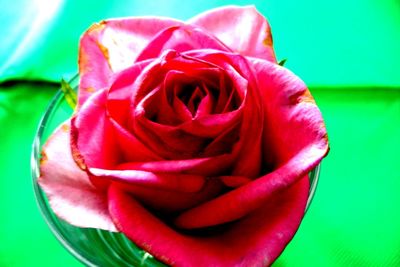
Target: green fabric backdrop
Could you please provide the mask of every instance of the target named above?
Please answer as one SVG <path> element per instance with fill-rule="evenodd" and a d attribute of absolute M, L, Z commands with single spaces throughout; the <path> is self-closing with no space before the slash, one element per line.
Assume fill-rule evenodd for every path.
<path fill-rule="evenodd" d="M 30 150 L 37 123 L 47 104 L 57 90 L 57 82 L 63 77 L 71 77 L 77 70 L 77 48 L 79 36 L 91 23 L 105 18 L 132 15 L 161 15 L 184 19 L 209 8 L 230 3 L 241 4 L 254 3 L 261 12 L 268 17 L 272 26 L 278 58 L 288 58 L 287 66 L 307 82 L 324 115 L 331 143 L 331 152 L 323 162 L 320 180 L 314 200 L 296 236 L 273 266 L 400 266 L 400 160 L 398 154 L 400 147 L 400 6 L 399 0 L 307 1 L 200 1 L 193 3 L 181 1 L 84 1 L 56 1 L 0 0 L 0 20 L 2 39 L 0 46 L 0 166 L 2 173 L 0 183 L 0 266 L 81 266 L 54 238 L 41 217 L 34 199 L 30 174 Z"/>

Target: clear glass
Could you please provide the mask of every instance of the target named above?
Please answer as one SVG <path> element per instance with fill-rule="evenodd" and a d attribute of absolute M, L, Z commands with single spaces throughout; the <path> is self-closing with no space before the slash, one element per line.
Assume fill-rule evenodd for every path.
<path fill-rule="evenodd" d="M 121 233 L 114 233 L 102 230 L 75 227 L 58 218 L 53 212 L 48 203 L 46 196 L 39 186 L 37 182 L 39 175 L 40 154 L 42 147 L 55 128 L 72 115 L 73 110 L 66 102 L 60 89 L 48 106 L 39 124 L 38 129 L 33 144 L 31 163 L 34 192 L 38 205 L 43 217 L 54 235 L 67 250 L 80 261 L 87 266 L 149 266 L 166 266 L 148 253 L 138 247 Z M 310 183 L 310 187 L 307 210 L 311 202 L 315 192 L 320 172 L 320 164 L 309 174 Z M 70 81 L 70 85 L 76 90 L 80 78 L 76 77 Z"/>

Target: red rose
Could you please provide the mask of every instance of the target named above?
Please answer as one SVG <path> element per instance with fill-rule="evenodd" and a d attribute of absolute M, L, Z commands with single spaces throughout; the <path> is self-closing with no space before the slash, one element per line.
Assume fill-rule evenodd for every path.
<path fill-rule="evenodd" d="M 304 83 L 291 72 L 277 64 L 272 46 L 272 39 L 269 24 L 253 7 L 225 7 L 201 14 L 186 23 L 170 19 L 152 18 L 133 18 L 104 21 L 91 27 L 82 37 L 79 58 L 80 75 L 79 104 L 74 116 L 54 133 L 44 148 L 41 170 L 40 184 L 48 196 L 52 207 L 58 216 L 77 226 L 98 228 L 122 232 L 134 242 L 167 264 L 179 266 L 269 266 L 292 238 L 303 216 L 309 189 L 308 174 L 328 152 L 328 144 L 325 127 L 320 112 Z"/>

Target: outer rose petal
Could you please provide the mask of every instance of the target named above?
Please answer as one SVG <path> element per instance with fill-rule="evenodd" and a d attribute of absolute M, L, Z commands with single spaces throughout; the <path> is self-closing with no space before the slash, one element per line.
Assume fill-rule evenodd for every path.
<path fill-rule="evenodd" d="M 109 190 L 109 211 L 118 229 L 126 235 L 139 246 L 145 249 L 162 261 L 172 266 L 197 266 L 201 267 L 216 266 L 269 266 L 282 251 L 297 230 L 303 216 L 308 194 L 309 184 L 306 176 L 297 183 L 279 194 L 273 196 L 258 209 L 245 218 L 209 235 L 191 236 L 177 232 L 164 223 L 144 208 L 132 197 L 113 184 Z"/>
<path fill-rule="evenodd" d="M 118 145 L 113 128 L 106 113 L 106 108 L 105 110 L 107 91 L 105 90 L 101 90 L 92 95 L 81 109 L 71 121 L 71 146 L 73 153 L 74 160 L 79 164 L 82 169 L 86 169 L 86 165 L 90 167 L 101 168 L 109 168 L 116 165 L 121 155 L 117 153 L 118 151 Z"/>
<path fill-rule="evenodd" d="M 158 32 L 169 27 L 182 24 L 182 22 L 173 19 L 150 17 L 143 17 L 141 18 L 132 18 L 109 20 L 94 24 L 85 32 L 81 38 L 79 56 L 79 73 L 81 77 L 79 95 L 79 104 L 82 105 L 90 94 L 102 88 L 109 86 L 112 74 L 132 65 L 139 53 Z"/>
<path fill-rule="evenodd" d="M 271 198 L 275 193 L 280 193 L 306 175 L 319 161 L 321 154 L 324 155 L 323 151 L 312 148 L 297 155 L 288 163 L 273 172 L 252 181 L 225 194 L 219 196 L 192 209 L 190 209 L 178 216 L 175 223 L 178 227 L 189 229 L 218 225 L 240 219 L 259 208 Z M 311 157 L 308 160 L 307 156 Z"/>
<path fill-rule="evenodd" d="M 273 49 L 271 29 L 266 19 L 258 12 L 254 6 L 240 7 L 232 6 L 214 9 L 201 14 L 188 21 L 188 23 L 202 27 L 213 34 L 234 51 L 246 56 L 261 58 L 272 62 L 276 62 L 275 54 Z"/>
<path fill-rule="evenodd" d="M 70 153 L 69 141 L 69 121 L 59 127 L 45 145 L 43 149 L 40 170 L 41 175 L 38 181 L 41 187 L 46 193 L 48 197 L 50 205 L 55 213 L 61 218 L 70 223 L 79 227 L 98 228 L 111 231 L 117 231 L 109 215 L 107 205 L 107 195 L 103 192 L 98 191 L 92 186 L 86 173 L 77 167 Z"/>
<path fill-rule="evenodd" d="M 260 91 L 266 110 L 265 130 L 263 138 L 264 142 L 264 151 L 270 151 L 266 156 L 266 163 L 270 166 L 279 167 L 302 154 L 304 158 L 299 158 L 296 164 L 296 170 L 307 169 L 315 166 L 329 151 L 328 139 L 325 124 L 319 109 L 316 104 L 310 92 L 304 82 L 289 70 L 276 64 L 272 64 L 266 61 L 257 59 L 250 59 L 258 79 Z"/>

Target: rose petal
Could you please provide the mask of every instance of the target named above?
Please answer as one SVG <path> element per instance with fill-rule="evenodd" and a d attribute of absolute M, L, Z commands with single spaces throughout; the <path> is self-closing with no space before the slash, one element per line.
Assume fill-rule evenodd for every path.
<path fill-rule="evenodd" d="M 268 201 L 275 193 L 280 193 L 285 189 L 289 187 L 307 174 L 313 166 L 305 167 L 298 163 L 306 161 L 315 162 L 317 157 L 321 157 L 321 151 L 304 151 L 298 155 L 289 162 L 280 168 L 262 177 L 258 178 L 253 181 L 217 197 L 201 205 L 195 207 L 179 215 L 175 221 L 175 225 L 181 228 L 188 229 L 200 228 L 217 225 L 230 222 L 239 219 L 252 212 Z M 310 159 L 303 157 L 310 156 Z"/>
<path fill-rule="evenodd" d="M 121 156 L 118 152 L 118 148 L 114 132 L 106 113 L 106 104 L 107 90 L 100 90 L 93 94 L 85 103 L 77 114 L 71 120 L 71 146 L 74 159 L 82 169 L 86 169 L 86 166 L 97 168 L 111 168 L 119 162 Z"/>
<path fill-rule="evenodd" d="M 142 51 L 136 60 L 139 61 L 151 58 L 156 58 L 160 56 L 163 52 L 169 49 L 174 50 L 181 53 L 186 51 L 198 49 L 206 49 L 206 48 L 219 50 L 224 51 L 231 51 L 226 45 L 222 43 L 217 39 L 212 36 L 205 33 L 198 28 L 188 25 L 181 26 L 176 26 L 168 28 L 156 35 Z"/>
<path fill-rule="evenodd" d="M 216 138 L 227 130 L 232 128 L 239 123 L 243 113 L 241 108 L 238 110 L 222 114 L 213 114 L 200 117 L 176 126 L 171 126 L 159 124 L 151 121 L 144 117 L 144 115 L 140 115 L 136 116 L 137 121 L 138 131 L 144 131 L 136 133 L 140 136 L 150 132 L 152 132 L 160 138 L 161 138 L 166 145 L 171 145 L 174 137 L 179 146 L 179 140 L 183 136 L 187 137 L 187 140 L 180 143 L 181 146 L 185 147 L 184 143 L 188 142 L 192 147 L 197 140 Z M 191 141 L 190 138 L 195 138 L 196 140 Z"/>
<path fill-rule="evenodd" d="M 131 95 L 135 93 L 135 89 L 132 85 L 137 77 L 150 62 L 146 61 L 139 62 L 141 63 L 136 63 L 131 67 L 119 73 L 109 91 L 108 92 L 106 106 L 106 112 L 114 132 L 116 141 L 121 149 L 120 150 L 120 155 L 123 159 L 123 161 L 145 161 L 159 160 L 163 159 L 148 148 L 136 138 L 136 136 L 129 132 L 129 121 L 130 99 Z"/>
<path fill-rule="evenodd" d="M 107 94 L 107 111 L 111 117 L 123 127 L 127 128 L 128 118 L 129 120 L 130 100 L 131 96 L 136 93 L 136 88 L 133 84 L 137 78 L 141 73 L 151 62 L 147 61 L 143 61 L 139 63 L 136 63 L 130 67 L 116 74 L 113 83 L 109 89 Z"/>
<path fill-rule="evenodd" d="M 239 136 L 239 131 L 240 125 L 238 122 L 238 124 L 226 129 L 223 132 L 204 148 L 204 155 L 206 155 L 209 157 L 221 155 L 226 153 L 230 153 L 234 157 L 236 157 L 235 152 L 235 146 L 238 146 Z"/>
<path fill-rule="evenodd" d="M 108 170 L 93 168 L 89 169 L 90 173 L 100 178 L 113 181 L 117 181 L 127 186 L 132 185 L 136 185 L 148 187 L 153 188 L 177 191 L 182 192 L 196 192 L 202 189 L 204 185 L 205 181 L 205 177 L 197 175 L 173 174 L 168 174 L 156 173 L 138 170 L 134 170 L 122 168 L 117 168 L 117 170 Z"/>
<path fill-rule="evenodd" d="M 85 32 L 81 38 L 79 56 L 79 73 L 81 77 L 79 95 L 79 104 L 82 105 L 89 96 L 94 92 L 102 88 L 109 86 L 112 74 L 132 65 L 139 53 L 158 32 L 169 27 L 182 24 L 182 22 L 173 19 L 150 17 L 142 17 L 140 18 L 132 18 L 109 20 L 94 24 Z"/>
<path fill-rule="evenodd" d="M 239 7 L 237 6 L 230 6 L 214 9 L 198 15 L 187 22 L 201 27 L 213 34 L 234 51 L 246 56 L 261 58 L 273 62 L 277 62 L 273 48 L 271 30 L 267 20 L 258 12 L 254 6 Z"/>
<path fill-rule="evenodd" d="M 265 110 L 265 129 L 263 139 L 264 151 L 268 152 L 265 159 L 267 165 L 277 167 L 283 165 L 292 158 L 297 157 L 301 153 L 304 159 L 299 158 L 297 169 L 299 170 L 304 168 L 309 169 L 322 159 L 329 151 L 328 139 L 324 121 L 320 111 L 307 87 L 301 79 L 287 69 L 278 65 L 263 60 L 251 59 L 253 67 L 257 76 L 261 95 L 264 102 Z"/>
<path fill-rule="evenodd" d="M 123 183 L 116 181 L 111 182 L 125 191 L 130 193 L 141 203 L 148 208 L 153 210 L 153 212 L 161 214 L 169 218 L 178 212 L 191 208 L 207 201 L 215 197 L 221 192 L 222 186 L 219 180 L 215 179 L 207 180 L 201 190 L 196 192 L 179 192 L 175 190 L 165 190 L 158 188 L 153 188 Z"/>
<path fill-rule="evenodd" d="M 258 209 L 242 220 L 208 234 L 200 234 L 198 237 L 180 233 L 167 225 L 144 208 L 133 198 L 115 185 L 111 186 L 109 190 L 109 211 L 118 229 L 130 238 L 136 244 L 167 264 L 173 266 L 270 266 L 291 239 L 296 231 L 303 215 L 307 199 L 309 186 L 307 177 L 298 183 L 271 198 Z"/>
<path fill-rule="evenodd" d="M 142 170 L 151 172 L 170 173 L 179 173 L 199 175 L 206 176 L 217 176 L 222 175 L 228 171 L 231 166 L 233 158 L 232 155 L 227 154 L 223 154 L 218 156 L 205 158 L 201 158 L 181 160 L 168 160 L 160 161 L 138 162 L 128 162 L 118 165 L 126 169 L 138 170 Z"/>
<path fill-rule="evenodd" d="M 221 177 L 217 177 L 227 186 L 230 187 L 234 187 L 234 188 L 242 186 L 252 181 L 250 178 L 241 176 L 219 176 Z"/>
<path fill-rule="evenodd" d="M 203 137 L 214 138 L 218 137 L 221 133 L 239 123 L 242 116 L 242 107 L 234 111 L 221 114 L 214 114 L 206 115 L 194 119 L 190 122 L 179 125 L 177 128 L 191 134 Z"/>
<path fill-rule="evenodd" d="M 200 100 L 196 109 L 195 105 L 196 104 L 192 104 L 195 108 L 193 108 L 195 115 L 192 117 L 197 118 L 210 114 L 214 105 L 214 103 L 212 98 L 209 93 L 201 99 Z"/>
<path fill-rule="evenodd" d="M 135 125 L 135 133 L 145 144 L 162 157 L 168 159 L 188 159 L 198 157 L 202 149 L 207 144 L 208 140 L 185 132 L 179 129 L 175 129 L 169 130 L 170 127 L 163 126 L 150 121 L 142 116 L 136 116 Z"/>
<path fill-rule="evenodd" d="M 120 161 L 124 162 L 137 161 L 137 162 L 150 161 L 163 160 L 163 158 L 156 154 L 151 150 L 147 147 L 131 133 L 120 125 L 114 119 L 110 118 L 110 121 L 114 131 L 117 142 L 119 147 L 124 149 L 120 149 L 120 157 L 123 159 Z"/>
<path fill-rule="evenodd" d="M 69 145 L 70 141 L 69 131 L 70 123 L 66 122 L 59 127 L 48 140 L 43 149 L 40 167 L 40 175 L 38 182 L 48 197 L 50 206 L 57 216 L 74 225 L 80 227 L 97 228 L 112 231 L 117 231 L 108 213 L 107 200 L 107 195 L 103 192 L 98 191 L 92 186 L 86 173 L 77 166 L 72 158 Z"/>

